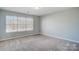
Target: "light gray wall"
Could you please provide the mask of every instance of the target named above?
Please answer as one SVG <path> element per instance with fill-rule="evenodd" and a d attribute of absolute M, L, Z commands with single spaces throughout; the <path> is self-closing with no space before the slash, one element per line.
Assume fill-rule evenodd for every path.
<path fill-rule="evenodd" d="M 34 20 L 34 30 L 32 31 L 19 32 L 11 33 L 6 33 L 5 20 L 6 22 L 5 16 L 9 14 L 10 15 L 25 16 L 29 16 L 29 15 L 27 15 L 19 13 L 7 11 L 1 10 L 0 13 L 0 40 L 4 39 L 7 38 L 5 39 L 14 37 L 18 36 L 22 36 L 27 35 L 25 36 L 33 34 L 39 34 L 39 29 L 40 25 L 39 21 L 40 23 L 39 19 L 39 16 L 33 16 Z M 30 17 L 31 16 L 33 15 L 30 15 Z"/>
<path fill-rule="evenodd" d="M 41 17 L 41 33 L 46 34 L 53 36 L 56 36 L 68 39 L 70 40 L 79 41 L 79 8 L 73 8 L 71 9 L 59 12 L 52 14 Z"/>

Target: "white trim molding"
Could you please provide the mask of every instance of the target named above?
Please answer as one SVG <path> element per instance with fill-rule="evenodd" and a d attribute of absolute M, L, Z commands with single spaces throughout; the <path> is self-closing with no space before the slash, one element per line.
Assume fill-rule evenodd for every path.
<path fill-rule="evenodd" d="M 20 36 L 13 37 L 9 38 L 5 38 L 3 39 L 4 38 L 0 39 L 0 41 L 2 41 L 12 39 L 20 38 L 33 35 L 38 35 L 37 32 L 36 34 L 32 34 Z"/>
<path fill-rule="evenodd" d="M 74 42 L 79 44 L 79 41 L 77 41 L 70 39 L 62 37 L 49 34 L 45 33 L 42 33 L 40 34 L 45 35 L 51 37 L 57 38 L 69 41 Z"/>

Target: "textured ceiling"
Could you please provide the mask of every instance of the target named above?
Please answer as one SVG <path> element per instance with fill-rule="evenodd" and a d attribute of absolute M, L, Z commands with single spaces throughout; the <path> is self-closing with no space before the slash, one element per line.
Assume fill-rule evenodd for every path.
<path fill-rule="evenodd" d="M 65 10 L 68 9 L 70 9 L 70 7 L 40 7 L 40 9 L 34 9 L 34 7 L 1 7 L 0 9 L 2 9 L 10 11 L 18 12 L 27 14 L 40 16 L 52 13 Z"/>

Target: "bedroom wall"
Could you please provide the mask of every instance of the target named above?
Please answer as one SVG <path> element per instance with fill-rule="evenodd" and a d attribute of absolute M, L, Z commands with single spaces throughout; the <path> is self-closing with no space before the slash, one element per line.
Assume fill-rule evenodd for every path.
<path fill-rule="evenodd" d="M 58 12 L 47 15 L 41 17 L 41 23 L 40 21 L 41 25 L 40 23 L 41 27 L 41 33 L 47 35 L 54 37 L 58 37 L 63 38 L 69 40 L 75 41 L 79 42 L 79 8 L 70 8 L 72 9 L 61 11 L 62 12 Z"/>
<path fill-rule="evenodd" d="M 8 11 L 2 10 L 0 12 L 0 40 L 4 40 L 8 38 L 11 38 L 19 36 L 25 36 L 30 35 L 39 34 L 39 29 L 40 25 L 39 21 L 40 23 L 39 18 L 39 16 L 35 16 L 31 15 L 30 16 L 33 16 L 34 20 L 34 30 L 32 31 L 28 31 L 18 32 L 10 33 L 6 33 L 5 20 L 6 22 L 5 16 L 9 14 L 10 15 L 14 15 L 25 16 L 29 16 L 29 15 L 19 13 L 15 12 Z"/>

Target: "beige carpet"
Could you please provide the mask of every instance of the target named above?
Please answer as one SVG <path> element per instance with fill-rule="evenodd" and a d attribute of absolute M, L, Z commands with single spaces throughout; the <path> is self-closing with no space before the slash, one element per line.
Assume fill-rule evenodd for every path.
<path fill-rule="evenodd" d="M 9 40 L 3 41 L 0 42 L 0 51 L 75 51 L 79 50 L 79 44 L 67 41 L 61 39 L 53 38 L 47 36 L 41 35 L 33 35 L 35 36 L 30 36 L 19 38 Z"/>

